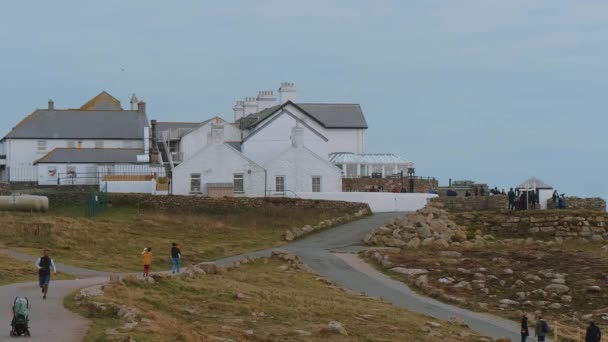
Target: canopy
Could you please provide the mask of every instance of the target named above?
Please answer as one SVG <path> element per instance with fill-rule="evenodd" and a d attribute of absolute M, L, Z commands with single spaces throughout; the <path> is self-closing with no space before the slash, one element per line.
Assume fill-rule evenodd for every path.
<path fill-rule="evenodd" d="M 409 161 L 396 155 L 387 153 L 365 154 L 358 154 L 346 152 L 338 152 L 336 153 L 331 153 L 329 156 L 329 161 L 335 164 L 352 164 L 375 165 L 405 165 Z"/>
<path fill-rule="evenodd" d="M 541 180 L 535 177 L 532 177 L 521 184 L 516 188 L 521 189 L 553 189 L 553 187 L 547 184 Z"/>

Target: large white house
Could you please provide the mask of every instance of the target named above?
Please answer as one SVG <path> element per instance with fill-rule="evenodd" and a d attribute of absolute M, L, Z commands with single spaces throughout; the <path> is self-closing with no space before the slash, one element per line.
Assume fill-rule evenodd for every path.
<path fill-rule="evenodd" d="M 72 184 L 76 182 L 91 184 L 95 182 L 98 165 L 107 169 L 108 165 L 147 165 L 150 146 L 149 141 L 149 127 L 144 102 L 140 102 L 133 96 L 130 110 L 124 110 L 117 99 L 104 91 L 77 109 L 56 109 L 53 101 L 49 100 L 47 109 L 37 109 L 18 124 L 0 141 L 0 180 L 12 182 L 38 182 L 42 184 Z M 90 177 L 83 176 L 90 173 Z"/>

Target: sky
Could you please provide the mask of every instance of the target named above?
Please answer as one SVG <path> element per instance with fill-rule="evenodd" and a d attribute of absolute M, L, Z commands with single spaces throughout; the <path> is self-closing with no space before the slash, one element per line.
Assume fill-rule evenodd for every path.
<path fill-rule="evenodd" d="M 392 152 L 415 162 L 417 175 L 437 177 L 443 186 L 452 180 L 468 179 L 507 189 L 534 175 L 568 195 L 608 197 L 608 149 L 604 135 L 608 124 L 608 1 L 565 1 L 474 0 L 449 1 L 327 0 L 143 1 L 107 0 L 102 2 L 56 0 L 3 2 L 0 12 L 0 129 L 2 136 L 35 108 L 45 108 L 50 97 L 58 108 L 77 108 L 104 89 L 127 105 L 132 92 L 147 103 L 148 117 L 163 121 L 201 121 L 216 115 L 232 120 L 235 100 L 256 95 L 259 90 L 277 90 L 282 80 L 296 83 L 298 102 L 360 103 L 368 120 L 367 152 Z"/>

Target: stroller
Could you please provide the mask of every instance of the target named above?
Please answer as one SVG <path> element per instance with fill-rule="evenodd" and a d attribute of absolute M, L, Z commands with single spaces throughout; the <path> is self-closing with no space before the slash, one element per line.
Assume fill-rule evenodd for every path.
<path fill-rule="evenodd" d="M 21 336 L 30 337 L 29 326 L 28 328 L 29 318 L 29 312 L 30 306 L 29 301 L 27 297 L 16 297 L 12 308 L 13 316 L 11 324 L 12 329 L 10 333 L 10 337 L 17 337 Z"/>

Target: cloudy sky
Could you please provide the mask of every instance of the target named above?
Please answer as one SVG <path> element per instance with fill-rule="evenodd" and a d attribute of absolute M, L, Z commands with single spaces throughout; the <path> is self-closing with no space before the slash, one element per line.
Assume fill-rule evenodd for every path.
<path fill-rule="evenodd" d="M 7 133 L 19 120 L 52 98 L 58 108 L 77 107 L 104 89 L 126 103 L 131 92 L 147 102 L 150 119 L 197 122 L 216 114 L 231 119 L 234 100 L 265 90 L 276 90 L 281 81 L 295 81 L 300 102 L 354 102 L 362 105 L 370 127 L 368 134 L 368 152 L 393 152 L 416 162 L 418 175 L 437 177 L 443 185 L 450 179 L 472 179 L 507 189 L 534 175 L 568 194 L 608 197 L 608 150 L 604 133 L 608 126 L 608 1 L 497 1 L 485 0 L 437 1 L 273 0 L 211 1 L 109 0 L 96 2 L 58 0 L 54 1 L 15 1 L 1 5 L 0 17 L 0 132 Z"/>

